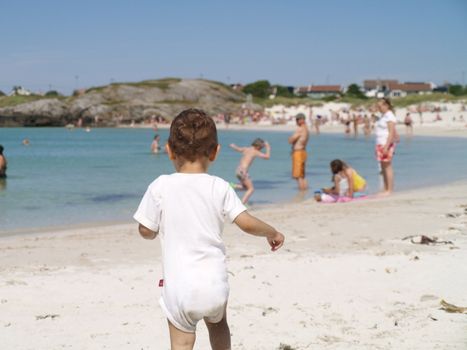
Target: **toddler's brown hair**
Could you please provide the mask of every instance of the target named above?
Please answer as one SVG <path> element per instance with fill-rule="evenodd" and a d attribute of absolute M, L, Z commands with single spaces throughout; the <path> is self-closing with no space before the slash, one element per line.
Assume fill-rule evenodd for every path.
<path fill-rule="evenodd" d="M 199 109 L 187 109 L 182 112 L 172 121 L 168 143 L 175 156 L 183 160 L 193 162 L 202 157 L 209 157 L 216 149 L 218 145 L 217 130 L 214 121 L 203 111 Z"/>

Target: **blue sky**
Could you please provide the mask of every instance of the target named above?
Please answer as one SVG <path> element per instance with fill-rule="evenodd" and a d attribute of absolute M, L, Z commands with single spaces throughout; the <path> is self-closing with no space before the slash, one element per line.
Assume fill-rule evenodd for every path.
<path fill-rule="evenodd" d="M 52 88 L 69 94 L 74 88 L 108 84 L 112 81 L 136 81 L 161 77 L 203 78 L 232 83 L 267 79 L 274 83 L 290 85 L 361 83 L 365 78 L 395 78 L 404 81 L 462 82 L 463 71 L 467 82 L 467 0 L 426 1 L 406 0 L 353 0 L 226 1 L 88 0 L 73 1 L 55 0 L 0 0 L 0 90 L 7 92 L 16 84 L 35 90 L 45 91 Z"/>

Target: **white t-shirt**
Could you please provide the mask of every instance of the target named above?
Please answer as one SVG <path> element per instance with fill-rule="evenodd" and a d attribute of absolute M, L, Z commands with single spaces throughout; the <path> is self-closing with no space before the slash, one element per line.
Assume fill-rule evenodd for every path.
<path fill-rule="evenodd" d="M 222 239 L 222 234 L 225 217 L 231 222 L 246 209 L 231 186 L 221 178 L 204 173 L 193 174 L 183 173 L 176 173 L 169 175 L 162 175 L 150 184 L 133 218 L 151 230 L 158 232 L 161 240 L 164 277 L 161 303 L 170 320 L 186 319 L 187 309 L 197 308 L 197 312 L 203 316 L 203 309 L 208 309 L 215 298 L 224 299 L 228 296 L 227 268 L 225 262 L 225 249 Z"/>
<path fill-rule="evenodd" d="M 381 117 L 380 117 L 375 126 L 376 142 L 377 145 L 385 145 L 387 141 L 389 134 L 388 122 L 392 122 L 396 124 L 397 120 L 393 112 L 389 110 Z"/>
<path fill-rule="evenodd" d="M 349 186 L 348 181 L 346 177 L 342 177 L 338 176 L 340 177 L 339 184 L 339 196 L 346 196 L 347 192 L 349 188 Z"/>

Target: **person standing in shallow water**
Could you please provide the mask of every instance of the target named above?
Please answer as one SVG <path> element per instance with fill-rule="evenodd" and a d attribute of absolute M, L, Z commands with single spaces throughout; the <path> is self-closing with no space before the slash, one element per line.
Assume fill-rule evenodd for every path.
<path fill-rule="evenodd" d="M 152 143 L 151 144 L 151 151 L 153 154 L 157 154 L 160 153 L 161 149 L 159 142 L 160 142 L 160 136 L 157 134 L 156 134 L 153 139 Z"/>
<path fill-rule="evenodd" d="M 375 151 L 377 160 L 380 162 L 381 168 L 381 172 L 384 182 L 384 190 L 382 194 L 387 195 L 392 193 L 394 189 L 394 177 L 392 163 L 393 156 L 395 152 L 395 145 L 397 140 L 396 125 L 397 120 L 394 114 L 392 105 L 389 99 L 383 98 L 378 101 L 377 107 L 381 115 L 375 125 L 376 139 L 376 144 Z"/>
<path fill-rule="evenodd" d="M 4 148 L 1 144 L 0 146 L 0 179 L 2 179 L 6 178 L 7 162 L 6 158 L 3 153 L 4 149 Z"/>
<path fill-rule="evenodd" d="M 404 118 L 404 123 L 406 127 L 406 134 L 410 136 L 414 135 L 413 134 L 413 121 L 411 117 L 410 113 L 406 113 L 405 120 Z"/>
<path fill-rule="evenodd" d="M 299 113 L 296 117 L 297 128 L 293 135 L 288 138 L 288 142 L 292 145 L 292 177 L 296 179 L 298 184 L 299 189 L 302 191 L 306 190 L 309 187 L 305 178 L 305 170 L 307 155 L 306 148 L 309 137 L 309 132 L 305 120 L 305 114 Z"/>

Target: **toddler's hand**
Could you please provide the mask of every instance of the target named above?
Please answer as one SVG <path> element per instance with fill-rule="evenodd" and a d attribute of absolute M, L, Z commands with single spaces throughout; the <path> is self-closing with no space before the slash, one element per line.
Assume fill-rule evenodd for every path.
<path fill-rule="evenodd" d="M 268 237 L 267 239 L 272 251 L 275 251 L 282 247 L 283 244 L 285 239 L 284 235 L 277 231 L 274 237 Z"/>

